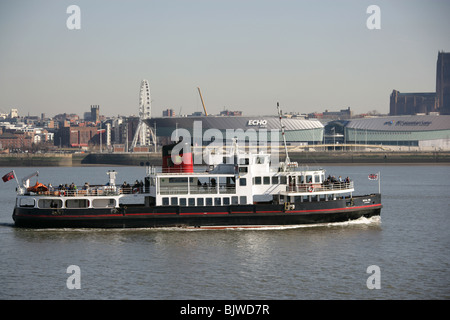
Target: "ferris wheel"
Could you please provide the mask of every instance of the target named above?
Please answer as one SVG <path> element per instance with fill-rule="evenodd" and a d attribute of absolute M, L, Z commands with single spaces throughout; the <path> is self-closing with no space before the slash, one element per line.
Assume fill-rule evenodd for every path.
<path fill-rule="evenodd" d="M 152 145 L 156 147 L 156 137 L 151 127 L 148 126 L 145 120 L 150 119 L 151 117 L 151 98 L 150 93 L 149 82 L 144 79 L 141 83 L 139 98 L 139 123 L 135 133 L 133 139 L 131 147 L 133 150 L 137 145 L 144 146 L 148 146 Z"/>
<path fill-rule="evenodd" d="M 139 104 L 140 105 L 139 110 L 139 114 L 140 118 L 144 119 L 148 119 L 151 118 L 151 102 L 150 93 L 149 82 L 145 79 L 141 81 L 140 93 Z"/>

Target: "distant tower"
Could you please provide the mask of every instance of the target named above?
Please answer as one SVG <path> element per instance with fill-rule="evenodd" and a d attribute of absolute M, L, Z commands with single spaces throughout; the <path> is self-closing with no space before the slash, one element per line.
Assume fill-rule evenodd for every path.
<path fill-rule="evenodd" d="M 438 98 L 439 102 L 439 110 L 440 114 L 450 114 L 450 53 L 443 52 L 439 52 L 438 55 L 437 65 L 436 80 L 436 94 Z"/>
<path fill-rule="evenodd" d="M 10 112 L 9 116 L 12 120 L 12 118 L 17 118 L 19 117 L 18 113 L 18 109 L 11 109 Z"/>
<path fill-rule="evenodd" d="M 145 146 L 156 145 L 156 137 L 152 129 L 144 121 L 151 118 L 151 100 L 150 93 L 149 84 L 147 80 L 142 80 L 141 82 L 139 102 L 139 122 L 138 127 L 133 138 L 131 148 L 138 146 L 136 145 Z"/>
<path fill-rule="evenodd" d="M 99 105 L 91 105 L 91 121 L 97 123 L 99 120 L 100 119 L 99 114 Z"/>

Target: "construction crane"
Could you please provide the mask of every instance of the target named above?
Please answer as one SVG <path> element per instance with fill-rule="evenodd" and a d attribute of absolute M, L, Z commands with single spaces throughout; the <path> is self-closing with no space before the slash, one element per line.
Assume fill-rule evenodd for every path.
<path fill-rule="evenodd" d="M 208 116 L 204 102 L 201 92 L 200 88 L 198 87 L 197 87 L 201 100 L 205 114 L 205 116 Z"/>

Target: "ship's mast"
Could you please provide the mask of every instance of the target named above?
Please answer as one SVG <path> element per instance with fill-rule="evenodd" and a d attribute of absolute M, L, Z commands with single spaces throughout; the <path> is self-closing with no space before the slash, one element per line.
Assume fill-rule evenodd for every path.
<path fill-rule="evenodd" d="M 286 157 L 286 164 L 288 164 L 290 163 L 290 159 L 288 153 L 286 141 L 284 126 L 282 123 L 282 112 L 280 108 L 279 104 L 277 101 L 277 106 L 279 117 L 282 134 L 284 145 Z"/>

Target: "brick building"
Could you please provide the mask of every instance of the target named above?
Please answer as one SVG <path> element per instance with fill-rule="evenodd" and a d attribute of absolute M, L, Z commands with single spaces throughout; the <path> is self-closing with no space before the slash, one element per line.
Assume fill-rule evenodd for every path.
<path fill-rule="evenodd" d="M 23 132 L 5 132 L 0 135 L 0 148 L 1 150 L 5 149 L 9 149 L 14 150 L 14 149 L 21 150 L 26 150 L 32 148 L 33 138 L 31 135 Z"/>
<path fill-rule="evenodd" d="M 416 93 L 401 93 L 397 90 L 393 90 L 390 96 L 390 115 L 404 115 L 427 114 L 435 112 L 445 115 L 450 115 L 450 53 L 440 52 L 438 54 L 436 73 L 436 92 Z"/>
<path fill-rule="evenodd" d="M 77 127 L 66 127 L 60 128 L 55 136 L 55 140 L 54 141 L 55 145 L 65 147 L 86 147 L 91 144 L 99 144 L 100 138 L 97 127 L 84 127 L 81 126 Z"/>
<path fill-rule="evenodd" d="M 394 89 L 390 97 L 390 115 L 413 115 L 422 113 L 427 114 L 438 111 L 438 99 L 436 93 L 401 93 Z"/>

